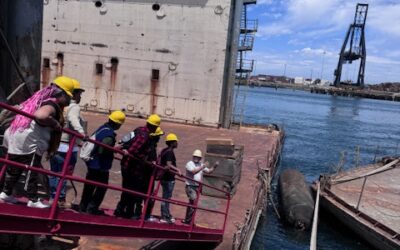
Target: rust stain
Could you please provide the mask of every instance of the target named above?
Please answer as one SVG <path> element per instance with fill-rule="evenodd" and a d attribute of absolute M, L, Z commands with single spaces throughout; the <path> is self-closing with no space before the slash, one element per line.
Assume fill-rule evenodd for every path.
<path fill-rule="evenodd" d="M 63 75 L 64 58 L 63 54 L 59 53 L 58 55 L 57 53 L 57 57 L 58 61 L 57 64 L 57 68 L 56 75 L 59 76 Z"/>
<path fill-rule="evenodd" d="M 156 113 L 157 104 L 158 90 L 159 85 L 159 81 L 155 79 L 151 79 L 150 97 L 150 103 L 151 113 Z"/>
<path fill-rule="evenodd" d="M 101 91 L 102 79 L 102 75 L 100 74 L 96 74 L 96 72 L 94 72 L 94 83 L 95 93 L 94 98 L 97 102 L 97 107 L 96 105 L 95 109 L 99 109 L 101 96 L 100 97 Z"/>
<path fill-rule="evenodd" d="M 116 83 L 117 73 L 118 60 L 114 58 L 112 59 L 111 60 L 111 66 L 110 83 L 110 88 L 108 92 L 109 96 L 109 107 L 107 108 L 111 109 L 112 105 L 112 101 L 113 93 L 115 90 Z"/>
<path fill-rule="evenodd" d="M 66 41 L 56 40 L 54 40 L 55 45 L 56 44 L 58 43 L 62 44 L 66 44 Z"/>
<path fill-rule="evenodd" d="M 162 48 L 164 49 L 157 49 L 154 51 L 161 53 L 172 53 L 172 51 L 168 49 Z"/>
<path fill-rule="evenodd" d="M 91 46 L 96 47 L 104 48 L 108 48 L 108 45 L 100 43 L 94 43 L 90 44 Z"/>
<path fill-rule="evenodd" d="M 80 42 L 74 41 L 68 41 L 68 43 L 70 43 L 74 45 L 80 45 Z"/>
<path fill-rule="evenodd" d="M 42 72 L 42 88 L 44 88 L 48 86 L 50 81 L 50 68 L 48 67 L 43 67 Z"/>

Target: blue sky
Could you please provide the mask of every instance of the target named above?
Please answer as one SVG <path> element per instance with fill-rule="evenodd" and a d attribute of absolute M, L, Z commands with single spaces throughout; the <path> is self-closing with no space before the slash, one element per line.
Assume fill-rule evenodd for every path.
<path fill-rule="evenodd" d="M 400 0 L 378 0 L 364 1 L 342 0 L 258 0 L 256 5 L 249 5 L 248 10 L 248 19 L 258 19 L 259 24 L 253 51 L 247 55 L 249 59 L 253 58 L 256 62 L 254 74 L 259 74 L 286 75 L 292 77 L 300 76 L 305 77 L 322 78 L 333 82 L 333 72 L 337 65 L 339 52 L 344 40 L 348 27 L 353 21 L 357 2 L 369 4 L 366 26 L 366 37 L 367 59 L 365 73 L 365 83 L 377 83 L 391 81 L 400 81 Z M 342 72 L 342 80 L 351 79 L 355 82 L 358 70 L 358 62 L 345 66 Z"/>

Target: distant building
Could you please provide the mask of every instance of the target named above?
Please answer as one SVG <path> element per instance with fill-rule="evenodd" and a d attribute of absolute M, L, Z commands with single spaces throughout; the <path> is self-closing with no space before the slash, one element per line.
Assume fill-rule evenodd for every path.
<path fill-rule="evenodd" d="M 294 79 L 294 83 L 297 84 L 305 84 L 305 79 L 302 77 L 295 77 Z"/>
<path fill-rule="evenodd" d="M 205 0 L 191 1 L 185 0 L 153 1 L 122 0 L 108 1 L 104 0 L 82 1 L 77 0 L 61 1 L 44 1 L 42 68 L 42 86 L 48 85 L 55 76 L 63 74 L 77 78 L 86 90 L 81 103 L 89 109 L 106 112 L 110 110 L 125 108 L 130 115 L 146 116 L 152 113 L 158 113 L 165 119 L 182 122 L 228 127 L 231 119 L 234 80 L 240 29 L 240 22 L 243 0 L 226 1 L 216 0 Z"/>

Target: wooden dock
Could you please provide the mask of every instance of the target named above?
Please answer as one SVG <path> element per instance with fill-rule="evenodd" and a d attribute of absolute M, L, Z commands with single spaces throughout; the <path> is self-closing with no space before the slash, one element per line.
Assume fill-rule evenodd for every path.
<path fill-rule="evenodd" d="M 321 178 L 321 203 L 322 207 L 334 215 L 334 216 L 377 249 L 400 249 L 400 159 L 390 159 L 374 164 L 359 168 L 357 168 L 331 176 L 325 176 Z"/>

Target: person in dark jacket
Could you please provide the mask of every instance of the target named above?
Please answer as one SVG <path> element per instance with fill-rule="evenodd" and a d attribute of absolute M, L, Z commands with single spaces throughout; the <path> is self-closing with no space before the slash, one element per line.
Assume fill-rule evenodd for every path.
<path fill-rule="evenodd" d="M 152 166 L 146 163 L 151 151 L 151 141 L 150 134 L 155 132 L 160 125 L 161 121 L 160 116 L 153 114 L 148 117 L 146 122 L 146 126 L 139 127 L 134 130 L 134 136 L 124 157 L 121 162 L 122 184 L 123 188 L 143 193 L 147 192 L 146 188 L 148 184 L 145 179 L 145 171 L 152 171 Z M 134 206 L 137 204 L 141 204 L 143 200 L 143 197 L 136 195 L 132 195 L 122 191 L 121 197 L 113 214 L 118 217 L 131 218 L 134 214 L 137 219 L 141 214 L 141 206 Z M 134 156 L 132 158 L 128 155 Z"/>
<path fill-rule="evenodd" d="M 87 168 L 86 180 L 96 181 L 101 183 L 108 184 L 109 176 L 109 170 L 112 166 L 114 155 L 112 151 L 100 146 L 95 145 L 92 155 L 92 159 L 86 162 Z M 106 188 L 85 183 L 80 204 L 80 211 L 99 215 L 104 214 L 103 210 L 98 210 L 103 200 L 107 190 Z M 96 141 L 114 147 L 116 142 L 116 135 L 115 131 L 119 129 L 125 120 L 125 114 L 120 110 L 110 113 L 108 122 L 107 122 L 96 130 Z"/>
<path fill-rule="evenodd" d="M 157 145 L 161 137 L 164 133 L 161 128 L 162 127 L 158 127 L 155 132 L 150 134 L 151 146 L 151 150 L 148 159 L 148 161 L 154 164 L 157 164 Z M 151 183 L 151 176 L 153 173 L 156 174 L 158 169 L 153 168 L 151 172 L 146 170 L 145 175 L 145 183 L 147 183 L 146 190 L 148 191 L 149 186 L 151 186 L 151 193 L 153 193 L 154 189 L 154 184 L 155 178 Z M 153 222 L 158 220 L 155 217 L 151 216 L 152 211 L 155 203 L 154 199 L 150 199 L 148 203 L 148 204 L 145 215 L 145 220 Z M 135 204 L 135 208 L 137 206 L 139 211 L 140 209 L 141 204 Z"/>
<path fill-rule="evenodd" d="M 176 166 L 176 158 L 174 153 L 174 149 L 178 147 L 178 138 L 175 134 L 171 133 L 167 135 L 166 140 L 167 147 L 162 150 L 160 154 L 161 160 L 161 164 L 166 170 L 164 174 L 160 179 L 163 192 L 162 198 L 167 199 L 171 199 L 172 195 L 175 184 L 175 172 L 177 172 L 180 176 L 181 174 L 180 170 Z M 169 203 L 162 201 L 161 204 L 161 216 L 160 223 L 168 223 L 170 224 L 175 223 L 175 218 L 171 215 L 169 207 Z"/>

